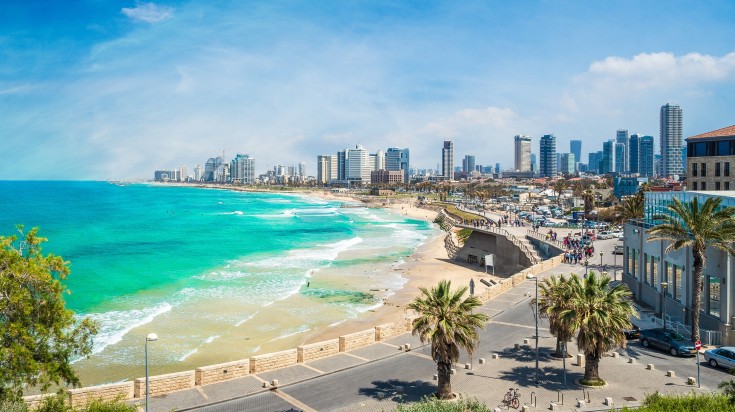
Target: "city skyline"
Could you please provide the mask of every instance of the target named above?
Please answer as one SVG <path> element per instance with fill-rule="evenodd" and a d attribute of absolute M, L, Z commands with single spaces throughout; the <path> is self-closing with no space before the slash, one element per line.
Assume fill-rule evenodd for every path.
<path fill-rule="evenodd" d="M 217 153 L 248 153 L 257 159 L 256 175 L 274 165 L 308 163 L 313 176 L 316 156 L 358 141 L 374 147 L 410 147 L 412 168 L 433 168 L 439 160 L 436 147 L 452 139 L 458 158 L 471 153 L 479 164 L 513 167 L 514 135 L 530 135 L 535 143 L 543 135 L 554 134 L 558 148 L 568 148 L 571 140 L 582 140 L 582 162 L 620 129 L 659 139 L 659 108 L 668 102 L 686 111 L 682 135 L 686 137 L 734 123 L 730 108 L 735 101 L 735 51 L 730 41 L 735 31 L 728 16 L 735 15 L 735 4 L 724 2 L 693 6 L 684 2 L 553 3 L 447 2 L 413 3 L 260 3 L 213 5 L 206 2 L 89 2 L 71 8 L 63 4 L 26 2 L 4 5 L 0 20 L 0 56 L 6 64 L 0 72 L 0 143 L 0 179 L 102 179 L 148 177 L 151 171 L 187 165 L 191 169 Z"/>

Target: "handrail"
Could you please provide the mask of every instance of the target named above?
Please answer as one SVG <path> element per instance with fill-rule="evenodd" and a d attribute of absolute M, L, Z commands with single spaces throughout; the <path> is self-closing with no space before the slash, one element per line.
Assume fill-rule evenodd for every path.
<path fill-rule="evenodd" d="M 545 239 L 545 235 L 539 232 L 532 229 L 528 229 L 527 234 L 537 239 L 547 243 L 550 243 L 555 246 L 563 250 L 565 249 L 564 244 L 562 241 L 556 240 L 547 240 Z"/>
<path fill-rule="evenodd" d="M 460 227 L 475 230 L 486 231 L 496 233 L 502 235 L 512 243 L 524 252 L 524 253 L 533 265 L 539 263 L 539 259 L 535 257 L 531 251 L 526 244 L 522 242 L 511 233 L 504 229 L 495 227 L 479 228 L 467 225 L 461 223 L 454 225 Z"/>

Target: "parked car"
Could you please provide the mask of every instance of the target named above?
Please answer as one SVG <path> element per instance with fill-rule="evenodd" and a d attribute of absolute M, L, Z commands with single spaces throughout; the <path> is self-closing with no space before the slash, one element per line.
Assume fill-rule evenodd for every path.
<path fill-rule="evenodd" d="M 628 329 L 624 329 L 623 332 L 627 340 L 636 339 L 638 339 L 640 335 L 640 329 L 638 325 L 632 324 L 632 328 Z"/>
<path fill-rule="evenodd" d="M 672 356 L 694 355 L 696 351 L 691 340 L 685 338 L 680 334 L 672 330 L 660 328 L 654 329 L 640 330 L 639 340 L 644 347 L 654 347 L 669 352 Z"/>
<path fill-rule="evenodd" d="M 600 231 L 598 235 L 598 239 L 603 240 L 612 238 L 612 232 L 610 231 Z"/>
<path fill-rule="evenodd" d="M 710 349 L 705 351 L 704 354 L 705 361 L 709 363 L 712 367 L 716 367 L 721 366 L 730 369 L 735 368 L 735 347 L 723 347 L 715 349 Z"/>

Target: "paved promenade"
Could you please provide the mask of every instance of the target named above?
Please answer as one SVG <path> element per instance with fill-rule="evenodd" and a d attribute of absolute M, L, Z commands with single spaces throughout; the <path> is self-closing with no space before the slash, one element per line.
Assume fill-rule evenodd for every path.
<path fill-rule="evenodd" d="M 691 358 L 674 358 L 665 353 L 643 348 L 636 341 L 617 351 L 618 357 L 606 356 L 600 364 L 600 374 L 608 383 L 604 388 L 584 389 L 575 383 L 583 374 L 583 369 L 574 365 L 576 356 L 566 361 L 566 386 L 562 361 L 547 356 L 555 347 L 555 339 L 549 335 L 546 322 L 541 320 L 539 348 L 539 386 L 534 385 L 535 365 L 534 335 L 535 321 L 529 303 L 535 291 L 535 282 L 527 281 L 485 303 L 481 310 L 492 318 L 482 332 L 478 350 L 471 359 L 464 355 L 457 365 L 451 384 L 455 392 L 486 402 L 491 407 L 502 407 L 503 396 L 510 387 L 520 388 L 521 403 L 536 406 L 530 410 L 548 410 L 552 402 L 558 403 L 558 410 L 606 410 L 610 408 L 603 403 L 609 396 L 615 407 L 636 406 L 645 395 L 657 391 L 665 393 L 706 392 L 714 390 L 720 382 L 732 378 L 725 372 L 702 365 L 702 385 L 700 389 L 686 384 L 687 376 L 696 376 L 696 361 Z M 204 411 L 389 411 L 402 402 L 416 401 L 434 392 L 436 367 L 429 355 L 428 348 L 408 333 L 388 341 L 315 361 L 230 381 L 150 398 L 151 411 L 189 410 Z M 571 272 L 584 273 L 584 266 L 562 264 L 543 273 L 540 278 Z M 612 259 L 611 251 L 616 240 L 596 242 L 596 247 Z M 263 389 L 263 382 L 279 381 L 278 389 Z M 399 345 L 411 344 L 411 351 L 399 351 Z M 570 354 L 577 355 L 578 351 L 573 342 L 568 349 Z M 665 376 L 669 370 L 674 372 L 674 377 Z M 647 370 L 647 364 L 653 364 L 653 370 Z M 587 399 L 578 407 L 578 400 Z M 484 275 L 478 270 L 478 280 Z"/>

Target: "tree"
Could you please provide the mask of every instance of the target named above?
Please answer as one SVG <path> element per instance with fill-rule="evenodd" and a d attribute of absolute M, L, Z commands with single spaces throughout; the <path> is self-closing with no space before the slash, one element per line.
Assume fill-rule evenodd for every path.
<path fill-rule="evenodd" d="M 570 296 L 569 307 L 560 312 L 564 323 L 570 325 L 571 330 L 578 330 L 577 339 L 577 345 L 585 354 L 585 371 L 582 383 L 592 385 L 600 385 L 605 383 L 599 376 L 599 362 L 605 352 L 614 348 L 624 346 L 626 342 L 623 330 L 631 327 L 630 316 L 638 316 L 631 299 L 632 295 L 626 285 L 620 283 L 612 287 L 611 280 L 608 276 L 600 276 L 592 270 L 586 279 L 581 279 L 577 274 L 573 274 L 569 280 Z"/>
<path fill-rule="evenodd" d="M 653 219 L 662 222 L 647 231 L 650 235 L 648 242 L 661 240 L 670 241 L 664 253 L 691 247 L 693 259 L 693 276 L 694 284 L 692 290 L 692 341 L 700 341 L 700 320 L 701 294 L 703 283 L 703 272 L 706 265 L 706 249 L 708 245 L 720 250 L 735 255 L 735 248 L 731 245 L 735 240 L 735 207 L 720 207 L 722 197 L 708 197 L 701 206 L 698 197 L 694 197 L 690 202 L 683 203 L 675 197 L 667 207 L 668 213 L 654 215 Z"/>
<path fill-rule="evenodd" d="M 587 189 L 582 196 L 582 198 L 584 202 L 584 208 L 585 216 L 588 220 L 589 219 L 589 215 L 592 210 L 594 210 L 595 197 L 593 192 L 591 189 Z"/>
<path fill-rule="evenodd" d="M 62 282 L 69 273 L 68 262 L 55 255 L 42 255 L 40 244 L 48 240 L 38 236 L 35 228 L 23 236 L 23 227 L 19 225 L 19 231 L 25 240 L 21 247 L 16 246 L 17 236 L 0 237 L 0 401 L 19 399 L 25 386 L 39 387 L 43 392 L 53 384 L 58 385 L 62 382 L 67 385 L 79 386 L 80 382 L 71 364 L 76 358 L 91 354 L 92 338 L 98 327 L 90 319 L 76 320 L 72 311 L 65 308 L 63 294 L 69 292 Z M 27 249 L 25 256 L 22 249 Z"/>
<path fill-rule="evenodd" d="M 553 190 L 557 195 L 557 204 L 561 206 L 561 196 L 562 192 L 568 188 L 568 182 L 564 179 L 558 179 L 553 185 Z"/>
<path fill-rule="evenodd" d="M 467 291 L 467 287 L 461 287 L 455 291 L 451 291 L 451 281 L 441 280 L 438 285 L 430 290 L 420 287 L 421 295 L 409 304 L 408 308 L 418 313 L 418 317 L 412 322 L 412 335 L 418 335 L 422 343 L 431 342 L 431 349 L 432 359 L 437 363 L 438 381 L 437 397 L 444 399 L 449 399 L 453 397 L 450 379 L 450 374 L 453 363 L 459 360 L 459 352 L 461 348 L 472 354 L 479 340 L 478 332 L 489 319 L 487 315 L 480 313 L 473 313 L 473 309 L 481 306 L 480 300 L 474 296 L 462 298 Z"/>
<path fill-rule="evenodd" d="M 644 216 L 644 196 L 642 192 L 639 192 L 634 195 L 625 197 L 621 203 L 615 206 L 615 223 L 622 224 L 631 219 L 642 219 Z"/>
<path fill-rule="evenodd" d="M 549 319 L 549 329 L 551 334 L 557 338 L 555 353 L 552 355 L 559 358 L 564 357 L 564 352 L 562 349 L 562 344 L 570 340 L 573 336 L 575 331 L 571 329 L 572 325 L 568 324 L 562 315 L 564 311 L 570 309 L 571 290 L 569 280 L 563 275 L 560 277 L 549 277 L 539 284 L 539 291 L 538 308 L 540 316 Z M 528 304 L 535 310 L 536 299 L 535 298 Z"/>

